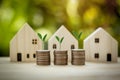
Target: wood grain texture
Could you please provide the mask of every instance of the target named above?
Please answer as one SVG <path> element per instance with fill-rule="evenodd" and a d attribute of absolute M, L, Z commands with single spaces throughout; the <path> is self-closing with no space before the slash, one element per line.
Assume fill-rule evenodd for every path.
<path fill-rule="evenodd" d="M 84 46 L 86 58 L 87 61 L 91 61 L 102 62 L 108 62 L 107 59 L 107 54 L 110 53 L 111 55 L 111 62 L 117 62 L 118 47 L 118 42 L 109 34 L 103 29 L 101 28 L 99 28 L 95 31 L 84 40 Z M 99 58 L 96 59 L 94 56 L 96 52 L 97 53 L 99 54 Z M 99 39 L 99 43 L 95 43 L 95 38 L 98 38 Z"/>
<path fill-rule="evenodd" d="M 26 22 L 23 26 L 17 33 L 10 42 L 10 57 L 11 61 L 13 61 L 17 62 L 17 53 L 21 53 L 22 54 L 22 58 L 21 56 L 22 59 L 22 62 L 35 62 L 36 58 L 33 57 L 33 56 L 36 52 L 36 50 L 42 49 L 42 43 L 38 36 L 37 35 L 31 27 L 30 27 Z M 33 41 L 31 40 L 36 39 L 37 40 L 37 44 L 32 44 Z M 28 59 L 26 56 L 28 53 L 30 57 Z"/>
<path fill-rule="evenodd" d="M 65 27 L 65 26 L 62 25 L 53 35 L 48 41 L 48 48 L 51 52 L 50 51 L 51 57 L 52 62 L 54 59 L 54 58 L 53 54 L 54 50 L 59 50 L 59 46 L 60 47 L 58 42 L 57 41 L 55 37 L 56 35 L 60 37 L 60 38 L 64 37 L 64 39 L 61 45 L 61 50 L 68 50 L 68 61 L 72 60 L 71 59 L 71 45 L 74 45 L 77 50 L 78 46 L 78 42 L 75 38 Z M 56 44 L 56 49 L 53 49 L 53 44 Z"/>

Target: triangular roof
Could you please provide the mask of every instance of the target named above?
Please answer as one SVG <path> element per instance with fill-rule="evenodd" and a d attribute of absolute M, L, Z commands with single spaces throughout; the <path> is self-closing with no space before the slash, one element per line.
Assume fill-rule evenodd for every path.
<path fill-rule="evenodd" d="M 90 39 L 91 39 L 91 37 L 100 32 L 104 33 L 104 35 L 108 36 L 110 38 L 115 42 L 117 42 L 117 40 L 113 38 L 110 34 L 103 29 L 103 28 L 100 27 L 97 29 L 92 33 L 85 39 L 83 40 L 86 41 Z"/>
<path fill-rule="evenodd" d="M 53 35 L 49 40 L 53 39 L 54 35 L 55 37 L 57 33 L 62 33 L 62 31 L 65 31 L 69 36 L 70 34 L 72 38 L 76 40 L 77 40 L 69 31 L 64 25 L 61 25 L 60 27 Z M 63 34 L 63 36 L 64 36 L 64 35 Z"/>
<path fill-rule="evenodd" d="M 34 31 L 30 26 L 28 23 L 25 23 L 22 27 L 21 29 L 20 27 L 20 29 L 16 34 L 11 40 L 10 43 L 14 41 L 13 40 L 17 37 L 17 35 L 21 34 L 21 32 L 29 29 L 30 30 L 34 32 Z"/>

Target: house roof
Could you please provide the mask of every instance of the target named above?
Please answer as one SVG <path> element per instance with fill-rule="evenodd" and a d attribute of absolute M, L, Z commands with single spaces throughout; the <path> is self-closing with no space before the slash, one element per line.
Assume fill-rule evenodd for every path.
<path fill-rule="evenodd" d="M 68 30 L 64 25 L 61 25 L 61 26 L 53 35 L 49 40 L 53 39 L 54 37 L 55 36 L 59 33 L 63 34 L 61 33 L 64 31 L 69 35 L 71 35 L 71 38 L 75 39 L 76 40 L 77 40 Z M 65 36 L 64 34 L 63 36 Z"/>
<path fill-rule="evenodd" d="M 11 40 L 10 43 L 13 42 L 16 37 L 20 34 L 21 34 L 22 31 L 24 30 L 24 31 L 29 29 L 34 32 L 34 31 L 30 26 L 28 23 L 25 23 L 22 27 L 21 29 L 20 27 L 20 29 L 16 34 Z"/>
<path fill-rule="evenodd" d="M 85 41 L 89 41 L 87 40 L 91 39 L 91 37 L 100 32 L 102 32 L 103 33 L 115 42 L 117 42 L 117 40 L 113 38 L 110 34 L 103 29 L 103 28 L 100 27 L 97 29 L 92 33 L 85 39 L 83 40 Z"/>

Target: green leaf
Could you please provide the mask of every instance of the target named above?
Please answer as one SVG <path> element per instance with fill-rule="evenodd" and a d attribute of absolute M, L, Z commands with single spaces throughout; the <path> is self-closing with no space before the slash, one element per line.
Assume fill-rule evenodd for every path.
<path fill-rule="evenodd" d="M 77 32 L 73 31 L 72 30 L 72 34 L 76 37 L 74 38 L 78 39 L 78 36 Z"/>
<path fill-rule="evenodd" d="M 47 36 L 47 34 L 45 34 L 43 38 L 43 40 L 44 42 Z"/>
<path fill-rule="evenodd" d="M 58 42 L 60 41 L 58 40 L 60 40 L 58 36 L 55 36 Z"/>
<path fill-rule="evenodd" d="M 61 44 L 64 38 L 63 36 L 60 41 Z"/>
<path fill-rule="evenodd" d="M 79 41 L 80 39 L 80 38 L 82 34 L 82 33 L 81 31 L 79 35 L 78 36 Z"/>
<path fill-rule="evenodd" d="M 77 40 L 80 40 L 81 34 L 82 36 L 82 32 L 78 33 L 74 31 L 72 31 L 73 34 Z"/>
<path fill-rule="evenodd" d="M 38 35 L 41 40 L 42 40 L 42 36 L 39 32 Z"/>

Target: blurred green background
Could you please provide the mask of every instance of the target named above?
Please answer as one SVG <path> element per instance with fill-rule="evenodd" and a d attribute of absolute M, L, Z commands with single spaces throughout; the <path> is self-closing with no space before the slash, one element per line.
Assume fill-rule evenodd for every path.
<path fill-rule="evenodd" d="M 64 25 L 72 32 L 73 30 L 79 32 L 83 32 L 80 43 L 80 48 L 84 47 L 83 46 L 83 40 L 98 27 L 102 27 L 114 37 L 119 43 L 119 54 L 118 54 L 120 57 L 120 0 L 0 0 L 0 56 L 9 56 L 9 43 L 12 38 L 22 26 L 26 21 L 36 32 L 40 32 L 44 34 L 44 33 L 48 33 L 48 39 L 62 24 Z"/>

